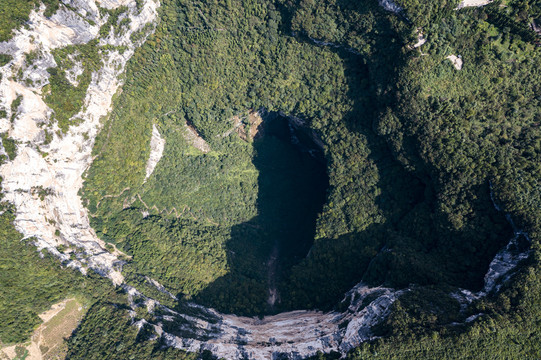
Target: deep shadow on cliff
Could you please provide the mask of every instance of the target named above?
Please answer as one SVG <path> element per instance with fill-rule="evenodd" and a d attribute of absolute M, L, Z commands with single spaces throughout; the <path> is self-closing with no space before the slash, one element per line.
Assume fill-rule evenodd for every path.
<path fill-rule="evenodd" d="M 287 118 L 277 113 L 265 114 L 263 134 L 254 140 L 255 156 L 253 162 L 259 173 L 258 182 L 258 216 L 247 222 L 232 227 L 229 241 L 226 244 L 230 273 L 218 279 L 199 294 L 197 298 L 202 303 L 224 311 L 239 314 L 259 314 L 272 312 L 279 308 L 281 293 L 279 282 L 289 271 L 291 267 L 306 256 L 313 243 L 316 218 L 325 201 L 328 184 L 325 159 L 322 152 L 303 130 L 295 129 Z"/>
<path fill-rule="evenodd" d="M 328 47 L 342 58 L 353 108 L 341 121 L 346 130 L 345 147 L 333 146 L 333 153 L 314 157 L 321 165 L 310 164 L 300 154 L 307 143 L 293 144 L 284 140 L 284 125 L 281 138 L 271 131 L 263 138 L 254 143 L 257 155 L 253 163 L 259 171 L 258 217 L 232 228 L 230 240 L 227 244 L 228 260 L 231 272 L 208 286 L 196 299 L 204 304 L 226 312 L 251 315 L 304 308 L 330 309 L 340 301 L 346 291 L 361 280 L 373 285 L 384 285 L 400 288 L 411 284 L 461 287 L 477 291 L 482 287 L 484 275 L 491 260 L 513 232 L 504 217 L 493 208 L 486 184 L 474 188 L 475 200 L 471 202 L 476 215 L 463 229 L 453 229 L 437 207 L 438 186 L 415 150 L 415 143 L 406 138 L 404 145 L 405 158 L 389 145 L 389 139 L 381 135 L 378 127 L 385 112 L 393 108 L 396 94 L 395 85 L 405 56 L 397 34 L 378 37 L 371 57 L 363 57 L 345 45 L 335 44 Z M 319 238 L 314 242 L 316 219 L 333 185 L 326 191 L 328 184 L 327 173 L 331 175 L 338 162 L 345 162 L 351 171 L 349 184 L 343 187 L 344 219 L 354 226 L 337 236 Z M 302 34 L 297 34 L 296 40 L 321 46 Z M 363 164 L 355 163 L 354 157 L 361 157 Z M 339 2 L 338 6 L 351 6 L 349 2 Z M 391 23 L 382 26 L 391 28 Z"/>

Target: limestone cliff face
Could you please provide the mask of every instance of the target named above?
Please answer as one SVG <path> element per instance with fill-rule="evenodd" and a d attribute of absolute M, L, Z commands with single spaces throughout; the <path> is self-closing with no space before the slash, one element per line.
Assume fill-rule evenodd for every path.
<path fill-rule="evenodd" d="M 130 41 L 130 35 L 157 20 L 157 1 L 147 0 L 139 10 L 134 1 L 108 0 L 100 3 L 93 0 L 74 0 L 69 2 L 70 8 L 62 6 L 50 19 L 44 16 L 44 7 L 31 13 L 28 27 L 17 30 L 13 40 L 0 44 L 0 52 L 10 54 L 14 59 L 0 69 L 2 76 L 0 87 L 0 105 L 9 111 L 13 102 L 18 96 L 23 98 L 15 115 L 8 111 L 8 118 L 0 120 L 0 131 L 7 132 L 10 137 L 17 142 L 17 156 L 0 168 L 6 199 L 14 204 L 17 210 L 15 224 L 25 237 L 34 237 L 38 249 L 46 249 L 68 263 L 84 272 L 90 267 L 109 277 L 117 284 L 123 283 L 122 277 L 117 268 L 117 256 L 104 250 L 105 245 L 95 234 L 89 224 L 88 214 L 78 194 L 82 184 L 82 175 L 91 163 L 91 152 L 95 137 L 100 128 L 100 119 L 110 112 L 112 97 L 121 85 L 119 77 L 137 46 Z M 83 120 L 76 126 L 72 126 L 66 134 L 58 135 L 58 126 L 51 122 L 51 111 L 44 102 L 42 91 L 49 78 L 48 68 L 57 66 L 51 53 L 54 49 L 76 44 L 84 44 L 98 37 L 100 27 L 107 22 L 107 17 L 101 16 L 97 5 L 113 8 L 123 5 L 128 6 L 128 15 L 131 20 L 129 28 L 121 35 L 112 34 L 106 39 L 99 41 L 115 46 L 128 46 L 123 52 L 114 50 L 101 53 L 102 67 L 93 74 L 83 107 L 74 117 Z M 70 255 L 59 253 L 56 248 L 60 244 L 74 247 L 78 260 L 70 260 Z M 38 54 L 38 60 L 31 65 L 25 63 L 26 54 L 31 52 Z M 81 70 L 76 67 L 67 74 L 75 82 Z M 53 135 L 52 141 L 46 144 L 44 128 L 48 128 Z M 46 190 L 46 195 L 38 196 L 37 189 Z M 24 69 L 22 78 L 15 76 L 20 69 Z M 13 116 L 13 123 L 7 119 Z"/>
<path fill-rule="evenodd" d="M 280 355 L 295 359 L 314 355 L 318 352 L 338 351 L 344 353 L 372 337 L 371 327 L 386 317 L 394 301 L 405 291 L 379 287 L 371 288 L 361 283 L 346 294 L 344 301 L 346 311 L 325 313 L 312 311 L 295 311 L 267 317 L 262 320 L 221 314 L 194 304 L 187 304 L 182 314 L 168 309 L 126 284 L 120 271 L 122 265 L 117 252 L 110 253 L 89 225 L 88 213 L 77 193 L 82 188 L 82 175 L 92 162 L 91 153 L 95 138 L 100 129 L 100 119 L 110 113 L 112 97 L 123 84 L 119 77 L 138 45 L 131 41 L 130 35 L 157 21 L 158 0 L 144 0 L 139 8 L 133 0 L 64 0 L 70 7 L 62 7 L 51 19 L 44 16 L 44 7 L 31 13 L 28 27 L 17 30 L 13 39 L 0 45 L 0 52 L 12 55 L 13 60 L 1 68 L 0 106 L 7 111 L 7 118 L 0 119 L 0 132 L 5 132 L 17 142 L 17 155 L 0 168 L 5 198 L 15 205 L 16 212 L 15 227 L 28 238 L 32 237 L 38 249 L 46 249 L 69 265 L 85 273 L 89 269 L 95 270 L 126 290 L 132 299 L 142 297 L 150 312 L 158 306 L 168 315 L 158 316 L 158 322 L 150 325 L 171 346 L 191 351 L 210 350 L 217 355 L 229 359 L 271 359 Z M 114 50 L 102 52 L 102 67 L 93 73 L 82 109 L 74 117 L 82 120 L 63 135 L 57 134 L 58 126 L 51 121 L 52 110 L 43 101 L 43 89 L 49 82 L 48 68 L 57 67 L 51 50 L 75 44 L 85 44 L 99 36 L 99 30 L 107 21 L 107 15 L 101 15 L 97 5 L 111 9 L 121 6 L 128 6 L 129 28 L 121 34 L 111 32 L 106 39 L 99 39 L 100 45 L 126 46 L 124 51 Z M 465 302 L 484 295 L 495 288 L 495 280 L 504 279 L 527 253 L 511 254 L 509 247 L 501 251 L 493 262 L 485 280 L 486 288 L 478 294 L 463 292 L 455 295 Z M 153 150 L 146 175 L 151 174 L 163 151 L 164 143 L 155 127 L 152 142 Z M 161 324 L 181 317 L 189 322 L 182 329 L 183 337 L 165 333 Z M 76 64 L 68 73 L 68 80 L 75 84 L 81 72 L 80 64 Z M 26 54 L 33 51 L 39 54 L 32 67 L 25 63 Z M 59 252 L 56 247 L 61 244 L 69 246 L 75 257 Z M 173 297 L 158 283 L 150 279 L 157 289 Z M 45 128 L 51 129 L 52 141 L 46 141 Z M 12 105 L 16 98 L 21 98 L 20 106 L 12 111 Z M 381 0 L 392 10 L 396 10 L 394 3 Z M 142 320 L 134 325 L 142 327 Z M 366 304 L 368 296 L 372 300 Z"/>

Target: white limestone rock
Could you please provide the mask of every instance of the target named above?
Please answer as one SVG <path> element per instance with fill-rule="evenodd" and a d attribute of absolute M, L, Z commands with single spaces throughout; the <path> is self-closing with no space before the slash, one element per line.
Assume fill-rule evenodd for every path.
<path fill-rule="evenodd" d="M 163 152 L 165 147 L 165 139 L 162 138 L 156 125 L 154 123 L 153 128 L 152 135 L 150 143 L 150 155 L 146 167 L 146 172 L 145 181 L 150 177 L 162 156 L 163 156 Z"/>
<path fill-rule="evenodd" d="M 450 55 L 445 58 L 449 60 L 450 60 L 453 65 L 457 70 L 461 70 L 463 66 L 463 61 L 461 56 L 451 55 Z"/>
<path fill-rule="evenodd" d="M 33 238 L 38 249 L 46 249 L 61 259 L 84 272 L 90 268 L 110 278 L 117 285 L 123 284 L 123 278 L 119 270 L 119 254 L 106 252 L 104 242 L 97 237 L 90 225 L 87 211 L 78 194 L 83 185 L 82 175 L 91 163 L 91 152 L 95 137 L 101 126 L 100 119 L 110 113 L 112 97 L 121 85 L 119 78 L 134 50 L 134 45 L 130 41 L 130 34 L 157 20 L 157 3 L 152 0 L 145 1 L 142 11 L 136 11 L 134 1 L 130 1 L 130 15 L 133 19 L 132 26 L 118 41 L 129 48 L 121 54 L 117 50 L 104 52 L 102 56 L 103 67 L 93 74 L 85 99 L 85 106 L 75 117 L 83 120 L 76 126 L 72 126 L 64 136 L 54 134 L 51 144 L 43 145 L 43 124 L 51 126 L 53 131 L 57 128 L 50 120 L 51 111 L 44 102 L 41 87 L 47 83 L 48 75 L 46 68 L 56 65 L 52 59 L 51 50 L 70 45 L 85 43 L 97 37 L 100 27 L 106 20 L 100 17 L 95 0 L 85 1 L 71 1 L 76 12 L 63 7 L 49 19 L 44 16 L 44 7 L 32 12 L 27 27 L 16 30 L 14 38 L 8 42 L 0 43 L 0 51 L 13 55 L 13 61 L 0 69 L 3 76 L 0 85 L 0 105 L 9 110 L 13 101 L 18 95 L 23 97 L 13 124 L 6 119 L 0 119 L 0 131 L 8 131 L 9 136 L 18 142 L 17 156 L 0 168 L 0 174 L 4 177 L 3 188 L 5 199 L 13 203 L 16 209 L 15 226 L 27 238 Z M 32 87 L 28 87 L 11 76 L 20 67 L 26 67 L 29 75 L 42 80 Z M 55 249 L 60 244 L 75 247 L 78 260 L 72 260 Z M 31 67 L 25 64 L 25 54 L 39 50 L 39 61 Z M 37 188 L 47 189 L 47 194 L 43 199 L 36 195 Z M 90 18 L 81 18 L 84 13 Z"/>
<path fill-rule="evenodd" d="M 469 7 L 479 7 L 484 6 L 489 4 L 494 0 L 464 0 L 458 5 L 457 9 L 459 9 Z"/>

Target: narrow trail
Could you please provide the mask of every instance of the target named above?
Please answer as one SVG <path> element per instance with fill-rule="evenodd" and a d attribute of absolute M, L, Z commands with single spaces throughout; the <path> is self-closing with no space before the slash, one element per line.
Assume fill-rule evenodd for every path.
<path fill-rule="evenodd" d="M 19 141 L 17 157 L 0 169 L 5 180 L 3 192 L 6 199 L 14 204 L 17 210 L 15 224 L 26 238 L 34 237 L 37 249 L 46 249 L 55 256 L 84 273 L 90 268 L 107 278 L 126 292 L 132 309 L 127 311 L 132 314 L 143 305 L 160 310 L 153 315 L 153 327 L 164 345 L 195 352 L 206 350 L 221 358 L 244 359 L 298 358 L 316 356 L 318 352 L 338 352 L 345 354 L 363 342 L 373 339 L 371 329 L 389 315 L 392 303 L 410 289 L 401 290 L 379 287 L 371 287 L 361 282 L 346 294 L 344 301 L 347 311 L 342 312 L 294 311 L 266 317 L 262 319 L 223 314 L 193 303 L 183 303 L 181 310 L 174 311 L 143 295 L 135 288 L 127 284 L 120 271 L 122 261 L 117 254 L 108 253 L 104 242 L 99 239 L 89 224 L 86 210 L 78 194 L 83 185 L 82 175 L 93 159 L 88 142 L 82 134 L 90 134 L 93 138 L 103 124 L 101 118 L 111 112 L 112 98 L 122 83 L 118 79 L 135 48 L 130 42 L 132 32 L 158 20 L 157 8 L 159 3 L 152 0 L 143 0 L 143 12 L 136 12 L 135 1 L 131 1 L 130 14 L 133 29 L 116 40 L 116 44 L 131 44 L 125 53 L 114 51 L 105 55 L 103 68 L 97 72 L 89 88 L 86 108 L 81 113 L 82 123 L 71 129 L 69 134 L 63 138 L 55 137 L 47 149 L 49 153 L 47 160 L 34 149 L 39 143 L 38 138 L 29 140 L 28 127 L 19 127 L 25 122 L 5 123 L 6 127 L 13 127 L 15 140 Z M 529 249 L 518 253 L 508 245 L 495 257 L 485 278 L 485 289 L 493 291 L 514 274 L 517 264 L 529 256 Z M 23 61 L 25 51 L 33 41 L 50 43 L 41 29 L 50 22 L 42 14 L 33 12 L 26 29 L 20 30 L 10 44 L 15 60 Z M 74 31 L 75 35 L 66 40 L 65 46 L 90 40 L 98 35 L 88 23 L 77 22 L 78 16 L 58 16 L 55 21 Z M 280 249 L 276 243 L 266 264 L 270 305 L 280 300 L 276 285 L 279 274 Z M 84 261 L 70 260 L 68 255 L 57 252 L 58 239 L 54 230 L 60 230 L 64 238 L 86 256 Z M 50 201 L 44 202 L 32 196 L 31 188 L 51 183 L 54 193 L 49 196 Z M 83 4 L 92 4 L 97 11 L 89 14 L 99 26 L 107 21 L 101 18 L 94 0 L 82 2 L 72 2 L 75 9 L 82 9 Z M 8 94 L 23 87 L 12 82 L 2 81 L 0 85 L 0 94 Z M 18 119 L 32 120 L 33 108 L 23 106 Z M 157 290 L 175 299 L 158 281 L 148 280 Z M 524 231 L 514 226 L 515 235 L 510 244 L 516 241 L 517 234 L 529 239 Z M 58 221 L 54 226 L 46 220 L 53 213 Z M 2 75 L 12 68 L 13 64 L 0 70 Z M 166 332 L 176 325 L 177 335 Z M 46 47 L 43 51 L 50 55 L 53 47 Z M 25 95 L 31 100 L 35 99 L 28 90 Z M 462 297 L 475 299 L 466 292 Z M 322 42 L 319 46 L 335 46 Z M 144 205 L 138 193 L 133 199 L 139 198 Z M 1 102 L 8 97 L 0 96 Z M 47 114 L 43 114 L 42 119 L 47 119 Z M 154 204 L 153 209 L 160 211 Z"/>
<path fill-rule="evenodd" d="M 125 187 L 120 193 L 116 195 L 105 195 L 98 201 L 96 205 L 96 209 L 99 209 L 99 207 L 102 201 L 107 198 L 117 198 L 123 195 L 125 192 L 130 190 L 130 187 Z M 94 216 L 95 216 L 95 214 L 91 214 Z"/>

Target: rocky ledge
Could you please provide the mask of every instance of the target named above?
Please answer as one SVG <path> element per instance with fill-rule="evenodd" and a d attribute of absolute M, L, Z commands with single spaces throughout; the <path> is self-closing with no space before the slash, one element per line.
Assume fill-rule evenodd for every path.
<path fill-rule="evenodd" d="M 123 83 L 120 79 L 127 62 L 144 39 L 134 44 L 130 35 L 157 21 L 158 0 L 144 0 L 138 5 L 135 0 L 63 0 L 65 5 L 50 18 L 44 16 L 44 6 L 32 13 L 26 27 L 15 31 L 14 39 L 0 44 L 0 53 L 11 54 L 12 60 L 0 69 L 0 106 L 7 110 L 7 118 L 0 119 L 0 132 L 5 133 L 17 143 L 16 155 L 0 168 L 6 200 L 14 204 L 16 211 L 15 226 L 27 238 L 32 238 L 38 250 L 46 249 L 60 259 L 67 266 L 76 268 L 85 273 L 90 269 L 103 275 L 128 292 L 133 300 L 138 296 L 159 321 L 151 325 L 142 319 L 133 324 L 138 327 L 149 326 L 171 346 L 191 351 L 209 350 L 218 356 L 230 359 L 248 359 L 303 358 L 314 355 L 319 351 L 344 353 L 373 337 L 371 328 L 387 316 L 394 301 L 408 289 L 397 290 L 380 287 L 370 287 L 360 283 L 345 295 L 342 312 L 293 311 L 259 319 L 222 314 L 195 304 L 185 304 L 183 312 L 176 312 L 143 295 L 136 289 L 126 284 L 120 271 L 122 264 L 117 251 L 109 252 L 90 226 L 88 212 L 78 194 L 83 184 L 82 176 L 92 162 L 91 153 L 95 138 L 101 127 L 100 119 L 110 113 L 112 98 Z M 119 34 L 111 32 L 106 39 L 99 39 L 100 45 L 109 45 L 113 48 L 101 53 L 102 67 L 93 73 L 82 110 L 72 118 L 80 120 L 63 134 L 51 119 L 52 111 L 43 101 L 43 90 L 49 81 L 48 68 L 57 66 L 51 51 L 71 45 L 84 44 L 99 37 L 99 30 L 107 21 L 107 15 L 100 12 L 98 6 L 111 9 L 126 5 L 127 15 L 131 20 L 127 29 Z M 517 253 L 514 244 L 521 233 L 517 230 L 517 234 L 495 258 L 485 279 L 485 289 L 476 295 L 462 290 L 454 295 L 467 303 L 497 289 L 499 283 L 510 276 L 519 262 L 528 256 L 528 248 Z M 149 175 L 160 158 L 164 143 L 155 127 L 152 137 L 153 150 L 147 171 Z M 81 73 L 80 63 L 68 74 L 74 84 Z M 32 52 L 40 54 L 31 67 L 26 64 L 26 54 Z M 382 0 L 382 5 L 392 11 L 400 11 L 391 1 Z M 164 332 L 165 322 L 176 323 L 175 331 Z M 151 280 L 158 290 L 172 297 L 160 284 Z M 51 131 L 52 139 L 46 141 L 45 127 Z M 69 247 L 69 252 L 60 252 L 57 248 L 61 245 Z M 12 106 L 16 98 L 21 103 L 16 109 Z M 0 152 L 6 154 L 2 145 Z"/>

